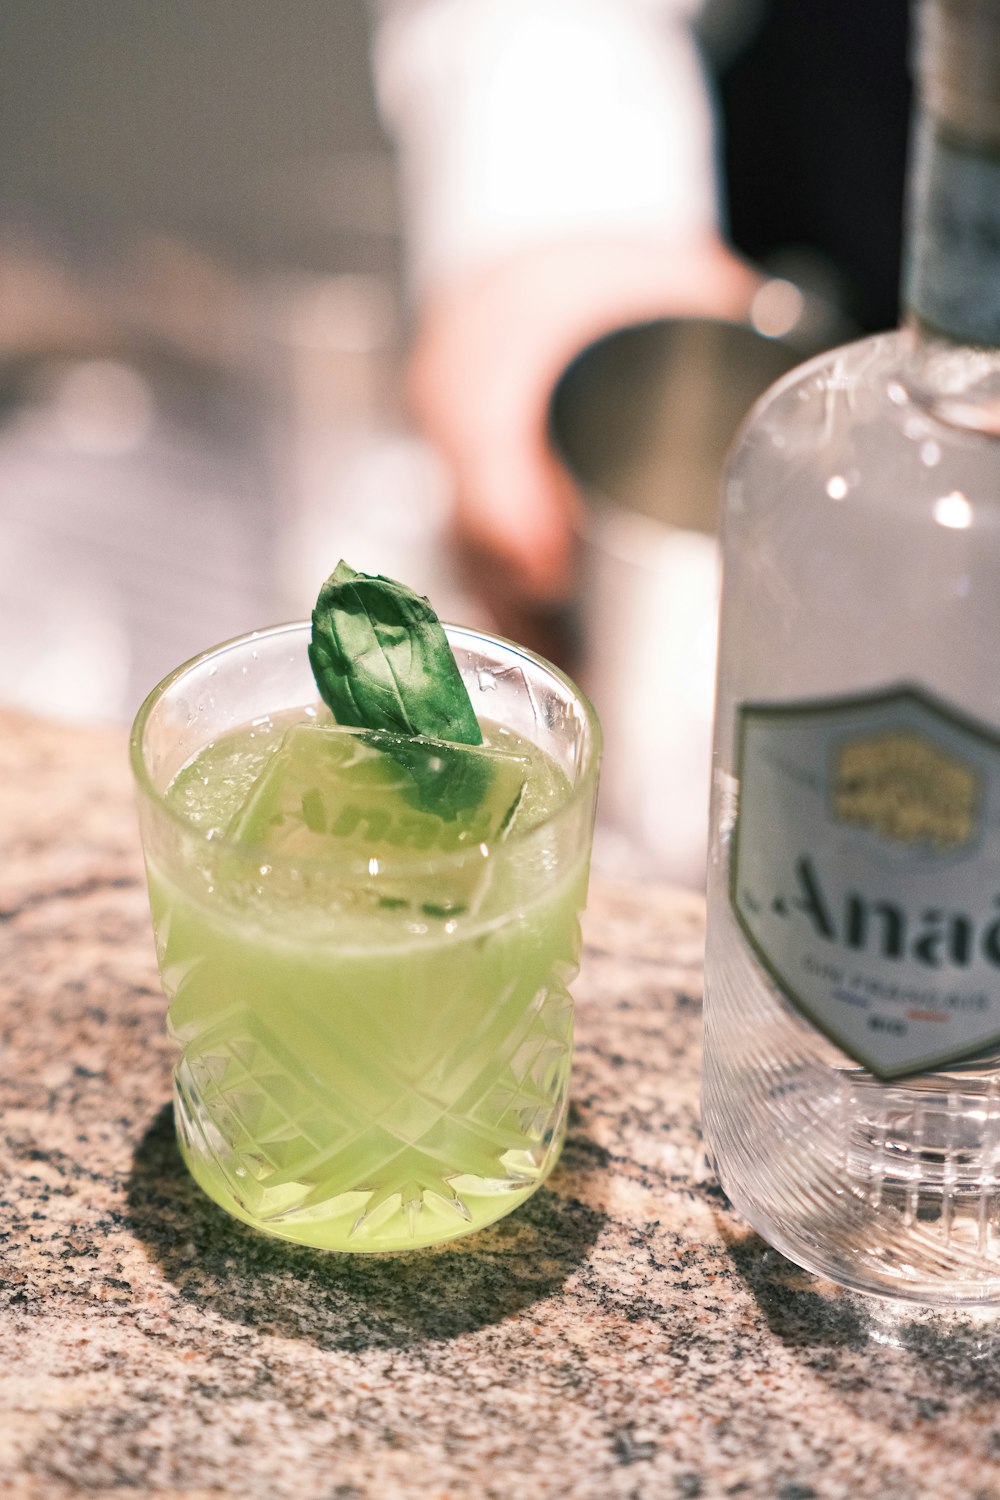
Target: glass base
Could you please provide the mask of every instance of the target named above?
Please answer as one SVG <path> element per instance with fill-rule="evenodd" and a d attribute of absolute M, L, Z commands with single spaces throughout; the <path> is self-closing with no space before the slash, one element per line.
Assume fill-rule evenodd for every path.
<path fill-rule="evenodd" d="M 442 1172 L 416 1148 L 399 1147 L 395 1159 L 384 1162 L 381 1171 L 362 1177 L 360 1186 L 330 1193 L 321 1181 L 303 1184 L 304 1173 L 284 1173 L 297 1204 L 284 1211 L 276 1201 L 266 1217 L 251 1210 L 247 1201 L 260 1195 L 244 1190 L 249 1173 L 246 1157 L 238 1158 L 208 1141 L 213 1127 L 204 1128 L 179 1087 L 175 1092 L 174 1109 L 179 1147 L 187 1168 L 200 1188 L 226 1212 L 262 1233 L 315 1248 L 353 1254 L 399 1252 L 431 1247 L 475 1232 L 512 1212 L 540 1187 L 557 1163 L 565 1137 L 567 1110 L 563 1107 L 541 1149 L 504 1152 L 505 1176 L 489 1178 L 466 1172 Z"/>

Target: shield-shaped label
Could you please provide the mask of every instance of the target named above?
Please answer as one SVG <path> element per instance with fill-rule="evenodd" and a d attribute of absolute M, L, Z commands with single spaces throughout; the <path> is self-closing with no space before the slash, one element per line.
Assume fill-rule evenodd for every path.
<path fill-rule="evenodd" d="M 758 958 L 791 1003 L 853 1058 L 885 1079 L 950 1065 L 1000 1047 L 1000 737 L 922 690 L 904 685 L 869 696 L 782 704 L 744 704 L 738 715 L 739 806 L 730 864 L 731 903 Z"/>

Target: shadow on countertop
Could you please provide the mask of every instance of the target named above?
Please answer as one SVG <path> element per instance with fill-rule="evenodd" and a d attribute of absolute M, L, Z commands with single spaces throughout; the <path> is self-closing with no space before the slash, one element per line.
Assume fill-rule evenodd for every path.
<path fill-rule="evenodd" d="M 560 1190 L 544 1186 L 509 1217 L 473 1235 L 432 1250 L 356 1256 L 314 1250 L 256 1232 L 230 1217 L 202 1193 L 189 1175 L 176 1145 L 171 1106 L 159 1110 L 136 1148 L 126 1190 L 131 1229 L 185 1300 L 239 1325 L 270 1334 L 311 1341 L 316 1347 L 356 1352 L 369 1348 L 400 1348 L 449 1339 L 499 1322 L 557 1291 L 585 1259 L 607 1218 L 572 1195 L 576 1174 L 557 1168 Z"/>
<path fill-rule="evenodd" d="M 889 1430 L 908 1429 L 913 1422 L 940 1421 L 939 1436 L 946 1435 L 958 1413 L 995 1406 L 1000 1400 L 1000 1310 L 942 1310 L 851 1292 L 801 1270 L 752 1232 L 735 1235 L 731 1224 L 724 1231 L 734 1272 L 751 1294 L 767 1326 L 797 1362 L 805 1365 L 845 1402 Z M 988 1436 L 993 1452 L 1000 1458 L 1000 1428 Z"/>

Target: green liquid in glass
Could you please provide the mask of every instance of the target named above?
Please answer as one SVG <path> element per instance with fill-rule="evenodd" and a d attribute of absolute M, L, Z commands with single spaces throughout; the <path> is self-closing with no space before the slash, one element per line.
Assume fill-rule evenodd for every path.
<path fill-rule="evenodd" d="M 345 731 L 326 748 L 316 726 L 292 730 L 268 720 L 217 740 L 176 777 L 168 795 L 187 820 L 228 837 L 206 842 L 204 864 L 176 883 L 149 857 L 151 905 L 172 1034 L 183 1050 L 176 1071 L 176 1108 L 182 1151 L 195 1180 L 228 1212 L 274 1235 L 333 1250 L 386 1251 L 414 1248 L 468 1233 L 506 1214 L 539 1186 L 558 1156 L 563 1136 L 572 1043 L 572 1008 L 567 986 L 577 968 L 587 858 L 545 875 L 518 867 L 526 848 L 519 835 L 552 813 L 570 794 L 564 775 L 537 747 L 487 724 L 487 740 L 501 754 L 466 807 L 449 761 L 442 816 L 433 811 L 438 791 L 377 748 L 344 749 Z"/>

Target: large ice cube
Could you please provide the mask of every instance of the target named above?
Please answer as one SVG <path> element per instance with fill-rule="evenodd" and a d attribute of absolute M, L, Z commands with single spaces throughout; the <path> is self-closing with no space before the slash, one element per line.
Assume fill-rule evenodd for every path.
<path fill-rule="evenodd" d="M 358 860 L 410 861 L 497 843 L 510 831 L 528 784 L 528 757 L 483 746 L 471 747 L 426 738 L 305 723 L 290 728 L 227 830 L 231 837 L 275 856 L 315 860 L 327 853 Z"/>

